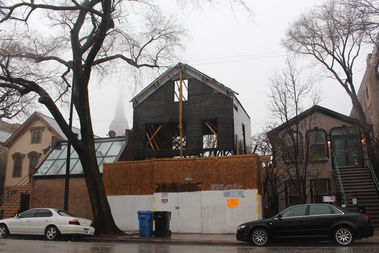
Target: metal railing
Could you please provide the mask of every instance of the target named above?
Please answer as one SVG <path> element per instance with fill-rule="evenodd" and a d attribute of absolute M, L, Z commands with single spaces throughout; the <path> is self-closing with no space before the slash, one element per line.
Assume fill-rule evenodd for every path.
<path fill-rule="evenodd" d="M 372 165 L 370 161 L 368 159 L 367 161 L 367 165 L 369 169 L 372 179 L 376 187 L 377 192 L 379 193 L 379 183 L 376 175 Z"/>
<path fill-rule="evenodd" d="M 337 160 L 334 154 L 332 154 L 333 158 L 334 164 L 336 170 L 339 186 L 340 184 L 340 189 L 342 197 L 342 201 L 345 207 L 347 206 L 347 201 L 346 196 L 343 185 L 341 177 L 339 168 L 337 162 Z"/>

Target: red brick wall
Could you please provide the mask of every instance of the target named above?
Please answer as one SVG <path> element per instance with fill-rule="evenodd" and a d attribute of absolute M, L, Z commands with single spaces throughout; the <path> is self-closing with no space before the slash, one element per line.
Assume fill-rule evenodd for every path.
<path fill-rule="evenodd" d="M 31 208 L 42 207 L 48 207 L 62 209 L 64 208 L 64 188 L 65 182 L 64 178 L 34 178 L 32 183 L 31 204 L 30 202 Z M 93 219 L 92 211 L 87 189 L 86 184 L 84 178 L 70 178 L 69 191 L 69 195 L 68 212 L 75 216 L 86 218 Z"/>
<path fill-rule="evenodd" d="M 245 155 L 243 156 L 215 157 L 207 158 L 164 159 L 160 159 L 145 161 L 122 162 L 109 164 L 104 164 L 104 170 L 103 179 L 107 195 L 128 195 L 153 194 L 155 190 L 155 185 L 175 183 L 197 183 L 201 184 L 201 190 L 219 190 L 242 189 L 256 189 L 261 190 L 260 171 L 259 159 L 254 155 Z"/>

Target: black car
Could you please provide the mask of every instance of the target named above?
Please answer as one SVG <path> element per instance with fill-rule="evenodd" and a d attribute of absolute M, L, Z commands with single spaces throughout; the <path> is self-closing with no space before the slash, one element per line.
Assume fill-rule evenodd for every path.
<path fill-rule="evenodd" d="M 285 238 L 312 238 L 329 239 L 334 240 L 337 244 L 345 246 L 351 244 L 354 239 L 373 236 L 373 228 L 369 216 L 365 214 L 354 212 L 331 205 L 327 204 L 302 204 L 289 207 L 270 219 L 254 221 L 245 223 L 238 226 L 236 235 L 237 240 L 250 242 L 257 246 L 264 246 L 274 239 Z"/>

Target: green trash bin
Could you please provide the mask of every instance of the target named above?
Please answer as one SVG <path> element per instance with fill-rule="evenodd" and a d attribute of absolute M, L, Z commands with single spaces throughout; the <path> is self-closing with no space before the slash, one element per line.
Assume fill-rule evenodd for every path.
<path fill-rule="evenodd" d="M 155 212 L 149 211 L 138 211 L 139 229 L 139 236 L 142 237 L 152 237 L 153 216 L 153 214 Z"/>

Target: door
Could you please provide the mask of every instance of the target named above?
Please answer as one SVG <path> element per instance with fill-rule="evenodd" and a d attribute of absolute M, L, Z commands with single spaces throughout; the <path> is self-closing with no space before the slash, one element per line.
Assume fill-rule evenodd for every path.
<path fill-rule="evenodd" d="M 177 193 L 155 193 L 155 211 L 171 211 L 170 230 L 173 232 L 180 232 L 201 233 L 201 192 L 181 192 Z"/>
<path fill-rule="evenodd" d="M 47 209 L 38 209 L 38 210 L 34 217 L 29 219 L 29 226 L 30 234 L 42 235 L 45 233 L 45 229 L 47 225 L 51 224 L 51 219 L 52 215 L 53 215 L 51 211 Z"/>
<path fill-rule="evenodd" d="M 30 232 L 30 227 L 29 229 L 31 218 L 32 220 L 35 216 L 37 212 L 37 209 L 33 209 L 22 213 L 16 217 L 12 218 L 8 223 L 8 228 L 11 234 L 13 233 L 16 234 L 29 234 Z"/>
<path fill-rule="evenodd" d="M 309 206 L 309 214 L 306 220 L 307 229 L 308 230 L 304 233 L 311 236 L 320 237 L 325 237 L 329 236 L 329 232 L 335 221 L 337 217 L 337 216 L 329 205 L 315 204 L 313 204 Z"/>
<path fill-rule="evenodd" d="M 299 236 L 303 235 L 305 230 L 307 229 L 305 224 L 306 218 L 306 213 L 307 205 L 299 205 L 293 206 L 288 208 L 283 211 L 268 224 L 271 226 L 271 230 L 274 237 L 292 237 Z"/>
<path fill-rule="evenodd" d="M 334 161 L 334 166 L 338 166 L 339 168 L 348 167 L 362 167 L 362 161 L 361 142 L 359 133 L 356 129 L 352 128 L 337 128 L 331 130 L 332 148 L 333 153 L 335 157 Z"/>
<path fill-rule="evenodd" d="M 21 193 L 20 198 L 20 208 L 19 213 L 21 213 L 29 209 L 29 206 L 30 194 Z"/>

